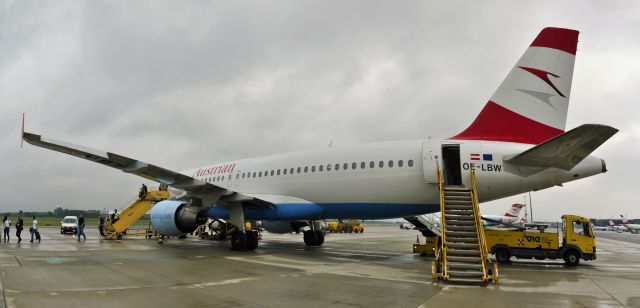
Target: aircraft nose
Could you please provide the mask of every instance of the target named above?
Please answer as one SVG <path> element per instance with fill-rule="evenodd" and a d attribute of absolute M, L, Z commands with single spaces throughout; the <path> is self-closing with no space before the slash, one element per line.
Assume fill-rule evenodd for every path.
<path fill-rule="evenodd" d="M 607 171 L 606 164 L 604 159 L 601 159 L 602 173 L 608 172 Z"/>

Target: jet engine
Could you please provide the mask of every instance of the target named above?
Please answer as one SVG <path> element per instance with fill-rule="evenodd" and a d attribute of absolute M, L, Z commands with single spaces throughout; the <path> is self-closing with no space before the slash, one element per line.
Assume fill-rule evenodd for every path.
<path fill-rule="evenodd" d="M 186 201 L 172 200 L 166 200 L 158 203 L 153 207 L 150 213 L 150 218 L 154 229 L 158 231 L 162 235 L 181 235 L 195 231 L 199 225 L 201 225 L 207 221 L 207 210 L 204 208 L 191 205 Z"/>

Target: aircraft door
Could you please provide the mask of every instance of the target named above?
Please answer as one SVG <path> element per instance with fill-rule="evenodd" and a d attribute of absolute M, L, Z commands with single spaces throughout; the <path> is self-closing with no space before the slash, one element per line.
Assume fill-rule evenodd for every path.
<path fill-rule="evenodd" d="M 444 182 L 445 185 L 462 185 L 461 167 L 460 154 L 460 144 L 447 144 L 442 146 L 442 153 Z"/>
<path fill-rule="evenodd" d="M 425 182 L 437 184 L 436 166 L 438 163 L 441 167 L 441 145 L 440 140 L 428 140 L 423 142 L 422 150 L 423 154 L 423 174 Z"/>

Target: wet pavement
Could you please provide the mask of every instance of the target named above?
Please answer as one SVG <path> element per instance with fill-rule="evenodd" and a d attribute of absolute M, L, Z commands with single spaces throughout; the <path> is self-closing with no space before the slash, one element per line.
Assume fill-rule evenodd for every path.
<path fill-rule="evenodd" d="M 560 261 L 543 261 L 515 260 L 513 264 L 500 266 L 501 285 L 464 286 L 430 282 L 431 258 L 411 254 L 411 245 L 416 241 L 416 231 L 403 231 L 396 227 L 368 226 L 364 234 L 330 234 L 322 247 L 305 248 L 300 234 L 279 235 L 265 233 L 257 252 L 232 252 L 227 243 L 194 239 L 169 239 L 163 246 L 150 239 L 134 238 L 117 241 L 102 241 L 93 233 L 86 240 L 78 243 L 72 235 L 60 235 L 57 228 L 42 229 L 43 243 L 0 243 L 0 307 L 301 307 L 377 307 L 460 306 L 489 307 L 536 306 L 640 307 L 640 244 L 617 240 L 624 238 L 598 239 L 598 260 L 584 263 L 575 268 L 565 267 Z"/>

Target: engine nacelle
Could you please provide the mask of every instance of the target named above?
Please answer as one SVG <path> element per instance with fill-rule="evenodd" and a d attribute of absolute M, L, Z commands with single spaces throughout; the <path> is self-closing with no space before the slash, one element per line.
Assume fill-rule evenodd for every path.
<path fill-rule="evenodd" d="M 267 231 L 273 233 L 284 234 L 294 232 L 299 232 L 300 228 L 307 225 L 304 221 L 262 221 L 261 223 L 263 228 Z"/>
<path fill-rule="evenodd" d="M 150 217 L 153 228 L 158 231 L 161 235 L 181 235 L 195 231 L 198 226 L 206 222 L 207 218 L 207 210 L 200 207 L 192 206 L 187 201 L 171 200 L 166 200 L 158 203 L 151 209 Z"/>

